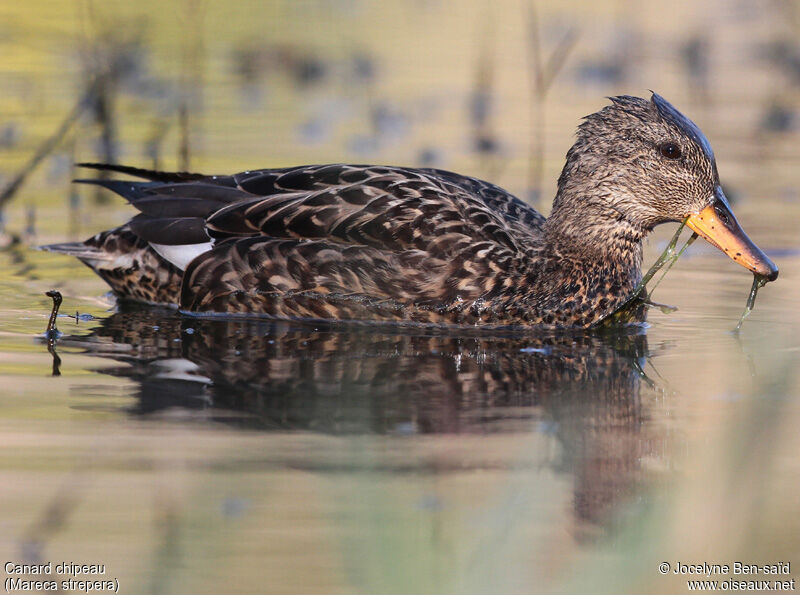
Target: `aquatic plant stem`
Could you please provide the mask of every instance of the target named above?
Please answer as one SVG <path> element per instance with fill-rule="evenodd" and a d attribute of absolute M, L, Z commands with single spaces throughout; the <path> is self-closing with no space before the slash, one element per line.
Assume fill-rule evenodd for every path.
<path fill-rule="evenodd" d="M 753 310 L 758 291 L 762 287 L 767 283 L 767 278 L 763 276 L 754 273 L 753 277 L 754 277 L 750 292 L 747 300 L 745 309 L 737 325 L 734 330 L 735 334 L 739 332 L 745 319 Z"/>
<path fill-rule="evenodd" d="M 669 259 L 665 269 L 652 288 L 651 293 L 655 290 L 678 259 L 679 259 L 688 247 L 699 237 L 697 233 L 693 233 L 690 237 L 679 251 L 672 256 Z"/>
<path fill-rule="evenodd" d="M 686 248 L 686 245 L 678 252 L 675 251 L 679 238 L 687 222 L 687 217 L 680 225 L 668 244 L 667 247 L 636 286 L 628 299 L 623 306 L 640 296 L 650 281 L 656 273 L 668 264 L 666 273 Z M 691 241 L 695 241 L 692 237 Z"/>
<path fill-rule="evenodd" d="M 666 267 L 663 274 L 656 283 L 653 289 L 655 289 L 670 269 L 690 245 L 695 241 L 698 236 L 695 232 L 679 250 L 675 250 L 681 234 L 688 220 L 688 216 L 680 225 L 669 242 L 666 248 L 636 286 L 631 294 L 622 305 L 617 308 L 612 312 L 602 318 L 603 322 L 613 319 L 619 313 L 630 308 L 633 303 L 639 298 L 646 288 L 646 286 L 652 279 L 662 268 Z M 661 308 L 666 313 L 677 309 L 671 307 L 658 304 L 650 303 L 646 301 L 650 305 L 654 305 Z"/>

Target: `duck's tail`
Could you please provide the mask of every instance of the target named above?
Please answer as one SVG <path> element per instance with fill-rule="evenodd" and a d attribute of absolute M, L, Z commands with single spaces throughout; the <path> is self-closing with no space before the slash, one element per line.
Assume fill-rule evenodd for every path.
<path fill-rule="evenodd" d="M 187 172 L 167 172 L 114 164 L 82 162 L 75 164 L 79 167 L 103 171 L 108 171 L 125 174 L 141 178 L 155 182 L 170 183 L 175 183 L 199 180 L 206 178 L 207 176 L 203 174 Z"/>

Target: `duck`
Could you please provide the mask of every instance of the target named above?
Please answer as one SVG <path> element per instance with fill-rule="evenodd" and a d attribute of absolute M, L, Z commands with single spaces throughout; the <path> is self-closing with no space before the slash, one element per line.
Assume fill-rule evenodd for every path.
<path fill-rule="evenodd" d="M 83 167 L 130 176 L 138 179 L 83 179 L 75 181 L 100 185 L 122 196 L 139 212 L 126 223 L 81 242 L 52 244 L 42 249 L 77 257 L 105 280 L 119 299 L 173 307 L 192 315 L 253 315 L 274 318 L 494 327 L 591 328 L 599 325 L 629 301 L 642 278 L 643 242 L 657 224 L 685 221 L 689 228 L 743 266 L 768 281 L 778 277 L 778 267 L 746 236 L 722 190 L 712 147 L 700 128 L 655 92 L 651 97 L 617 96 L 581 122 L 557 183 L 556 195 L 548 218 L 497 184 L 439 169 L 368 165 L 332 164 L 251 170 L 231 175 L 154 171 L 124 165 L 85 163 Z"/>

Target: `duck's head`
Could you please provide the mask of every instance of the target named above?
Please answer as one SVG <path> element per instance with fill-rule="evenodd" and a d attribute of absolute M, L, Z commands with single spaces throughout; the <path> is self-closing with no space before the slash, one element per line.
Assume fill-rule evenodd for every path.
<path fill-rule="evenodd" d="M 772 281 L 778 277 L 778 268 L 745 234 L 734 215 L 720 185 L 715 159 L 710 144 L 699 128 L 655 92 L 650 100 L 627 96 L 611 98 L 612 104 L 587 117 L 579 128 L 576 143 L 568 153 L 566 165 L 559 181 L 559 191 L 554 204 L 554 212 L 581 209 L 609 213 L 630 230 L 645 233 L 660 223 L 687 220 L 688 226 L 739 264 Z M 576 198 L 583 204 L 575 205 Z"/>

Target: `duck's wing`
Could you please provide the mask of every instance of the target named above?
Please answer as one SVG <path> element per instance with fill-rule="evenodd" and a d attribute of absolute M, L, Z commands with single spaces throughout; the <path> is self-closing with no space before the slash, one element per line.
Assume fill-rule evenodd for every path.
<path fill-rule="evenodd" d="M 255 311 L 280 315 L 346 318 L 392 318 L 390 310 L 394 307 L 401 319 L 434 320 L 433 310 L 459 308 L 459 303 L 500 294 L 514 284 L 513 276 L 528 244 L 535 243 L 541 217 L 512 196 L 490 184 L 444 172 L 379 166 L 328 165 L 244 172 L 230 176 L 204 176 L 124 169 L 149 180 L 145 182 L 96 181 L 126 198 L 142 212 L 129 223 L 135 234 L 149 243 L 160 255 L 184 270 L 181 305 L 188 310 Z"/>
<path fill-rule="evenodd" d="M 186 270 L 180 304 L 187 310 L 267 312 L 282 316 L 347 319 L 378 318 L 436 322 L 455 319 L 455 312 L 473 300 L 494 296 L 508 290 L 524 253 L 524 242 L 533 242 L 536 230 L 520 231 L 524 218 L 511 221 L 493 209 L 466 184 L 442 178 L 435 172 L 387 167 L 321 166 L 280 173 L 271 171 L 237 182 L 237 188 L 252 193 L 273 192 L 225 206 L 206 220 L 206 232 L 218 242 L 212 250 L 197 257 Z"/>
<path fill-rule="evenodd" d="M 207 219 L 206 230 L 213 239 L 262 235 L 274 238 L 321 239 L 352 245 L 363 245 L 390 251 L 416 249 L 443 256 L 456 252 L 468 243 L 487 242 L 519 252 L 538 235 L 538 227 L 528 223 L 538 221 L 520 201 L 499 198 L 499 192 L 488 198 L 490 186 L 484 186 L 484 194 L 472 192 L 469 178 L 460 178 L 461 184 L 434 171 L 376 166 L 354 166 L 338 165 L 301 168 L 281 173 L 271 171 L 237 181 L 237 188 L 257 196 L 225 206 Z M 507 207 L 502 212 L 493 207 L 500 201 Z"/>
<path fill-rule="evenodd" d="M 460 187 L 482 200 L 486 206 L 498 214 L 511 226 L 522 234 L 540 233 L 546 218 L 528 204 L 499 186 L 480 179 L 465 176 L 444 170 L 434 169 L 425 169 L 424 171 L 438 178 Z"/>
<path fill-rule="evenodd" d="M 438 169 L 420 169 L 384 166 L 336 164 L 293 167 L 289 168 L 248 171 L 224 178 L 217 177 L 218 182 L 233 185 L 254 195 L 265 196 L 288 193 L 311 192 L 338 187 L 351 187 L 379 185 L 386 180 L 391 180 L 393 189 L 417 186 L 422 179 L 431 184 L 442 193 L 455 195 L 462 191 L 497 215 L 510 226 L 524 235 L 540 231 L 545 218 L 532 207 L 502 188 L 486 181 Z"/>
<path fill-rule="evenodd" d="M 104 164 L 80 164 L 86 167 L 123 173 L 145 178 L 147 182 L 84 179 L 78 182 L 102 185 L 127 199 L 141 214 L 131 221 L 131 229 L 152 244 L 182 245 L 207 241 L 206 232 L 215 239 L 236 236 L 266 235 L 271 237 L 316 238 L 328 237 L 333 241 L 369 245 L 392 250 L 409 248 L 427 249 L 429 243 L 443 235 L 456 234 L 475 241 L 491 241 L 516 249 L 540 233 L 544 218 L 531 207 L 501 188 L 487 182 L 440 170 L 337 164 L 247 171 L 228 176 L 211 176 L 182 172 L 175 173 Z"/>
<path fill-rule="evenodd" d="M 422 177 L 446 193 L 455 193 L 455 188 L 463 191 L 504 220 L 510 226 L 524 235 L 540 231 L 545 218 L 532 207 L 499 186 L 482 180 L 439 169 L 419 169 L 384 166 L 373 166 L 338 164 L 296 167 L 292 168 L 243 172 L 230 177 L 238 187 L 256 195 L 267 196 L 284 193 L 317 191 L 322 189 L 347 186 L 369 185 L 380 181 L 382 177 L 390 178 L 396 182 L 395 187 L 403 186 L 404 181 L 414 186 Z"/>

